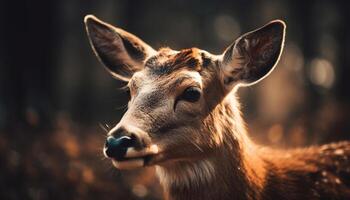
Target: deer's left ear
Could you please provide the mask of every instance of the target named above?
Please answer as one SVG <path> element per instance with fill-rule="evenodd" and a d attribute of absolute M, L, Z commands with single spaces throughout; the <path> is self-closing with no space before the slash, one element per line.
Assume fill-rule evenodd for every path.
<path fill-rule="evenodd" d="M 286 26 L 284 22 L 279 20 L 275 20 L 256 30 L 245 34 L 239 38 L 224 51 L 222 58 L 221 67 L 223 83 L 227 89 L 232 89 L 236 84 L 245 85 L 251 85 L 266 77 L 273 69 L 277 63 L 281 54 L 283 48 Z"/>

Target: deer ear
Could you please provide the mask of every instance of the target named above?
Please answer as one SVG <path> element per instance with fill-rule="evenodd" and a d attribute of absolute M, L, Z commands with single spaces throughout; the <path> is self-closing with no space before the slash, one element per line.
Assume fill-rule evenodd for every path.
<path fill-rule="evenodd" d="M 281 54 L 283 48 L 286 26 L 284 22 L 279 20 L 275 20 L 256 30 L 247 33 L 240 37 L 231 45 L 227 48 L 223 54 L 221 67 L 223 74 L 223 84 L 230 89 L 237 84 L 244 85 L 251 85 L 261 80 L 271 72 L 277 63 Z"/>
<path fill-rule="evenodd" d="M 86 29 L 90 43 L 96 55 L 99 59 L 104 65 L 111 74 L 118 79 L 125 81 L 128 81 L 134 72 L 141 70 L 143 67 L 143 63 L 146 59 L 146 58 L 155 53 L 155 50 L 148 45 L 140 39 L 132 34 L 101 21 L 92 15 L 87 15 L 84 19 Z"/>

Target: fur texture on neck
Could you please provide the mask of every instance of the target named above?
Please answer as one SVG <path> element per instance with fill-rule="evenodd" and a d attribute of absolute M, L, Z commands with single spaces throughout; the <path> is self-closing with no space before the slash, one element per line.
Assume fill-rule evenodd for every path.
<path fill-rule="evenodd" d="M 257 146 L 253 144 L 247 136 L 236 99 L 231 96 L 216 107 L 206 120 L 207 125 L 214 131 L 217 136 L 217 148 L 213 149 L 213 153 L 203 158 L 192 161 L 181 161 L 162 166 L 157 166 L 156 171 L 162 185 L 163 185 L 166 197 L 173 200 L 182 199 L 254 199 L 259 196 L 258 192 L 263 187 L 265 172 L 263 161 L 255 154 Z"/>

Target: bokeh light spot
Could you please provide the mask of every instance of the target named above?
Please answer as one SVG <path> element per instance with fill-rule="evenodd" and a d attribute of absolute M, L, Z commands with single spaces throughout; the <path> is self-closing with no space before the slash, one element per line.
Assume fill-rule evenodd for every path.
<path fill-rule="evenodd" d="M 268 131 L 268 137 L 269 141 L 273 143 L 277 143 L 280 142 L 283 137 L 283 132 L 284 132 L 283 128 L 280 124 L 276 124 L 272 126 Z"/>
<path fill-rule="evenodd" d="M 146 196 L 148 194 L 148 190 L 147 189 L 144 185 L 140 184 L 137 184 L 133 186 L 132 191 L 135 195 L 141 198 Z"/>
<path fill-rule="evenodd" d="M 309 74 L 311 82 L 314 84 L 325 88 L 328 89 L 332 87 L 334 82 L 335 76 L 334 68 L 332 64 L 327 60 L 319 58 L 316 58 L 312 60 L 310 66 L 310 74 Z"/>

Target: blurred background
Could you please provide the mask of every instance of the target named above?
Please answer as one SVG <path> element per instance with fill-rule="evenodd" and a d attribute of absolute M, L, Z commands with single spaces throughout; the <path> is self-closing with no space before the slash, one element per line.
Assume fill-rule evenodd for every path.
<path fill-rule="evenodd" d="M 0 12 L 0 199 L 161 199 L 161 189 L 153 175 L 153 168 L 124 172 L 113 169 L 110 162 L 103 159 L 102 150 L 107 127 L 113 127 L 124 113 L 128 96 L 121 91 L 122 83 L 111 78 L 94 56 L 87 40 L 82 18 L 87 14 L 93 14 L 105 21 L 125 29 L 137 35 L 157 49 L 163 46 L 179 49 L 195 46 L 219 54 L 240 35 L 277 18 L 285 20 L 287 24 L 287 35 L 285 48 L 281 60 L 273 73 L 257 85 L 239 90 L 244 115 L 252 138 L 259 143 L 282 148 L 299 147 L 350 139 L 350 10 L 349 1 L 277 1 L 273 0 L 259 1 L 246 0 L 215 1 L 185 0 L 169 1 L 85 0 L 35 1 L 21 1 L 1 2 Z"/>

